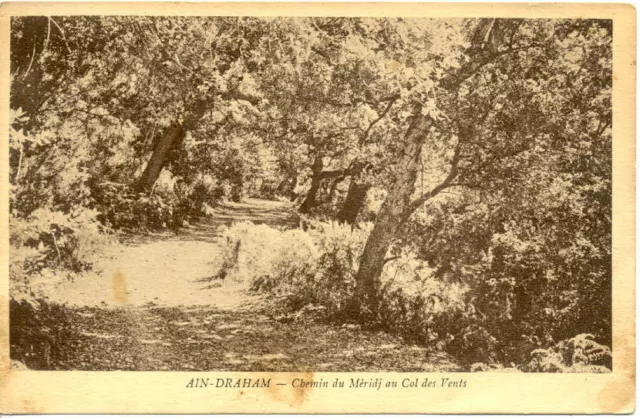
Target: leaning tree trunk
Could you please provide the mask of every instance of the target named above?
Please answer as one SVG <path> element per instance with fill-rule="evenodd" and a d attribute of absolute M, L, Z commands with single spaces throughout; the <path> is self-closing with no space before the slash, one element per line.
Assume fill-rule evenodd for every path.
<path fill-rule="evenodd" d="M 355 302 L 361 316 L 369 317 L 378 313 L 378 294 L 380 287 L 380 281 L 386 255 L 396 235 L 398 229 L 411 214 L 411 200 L 418 171 L 421 151 L 431 124 L 431 118 L 418 115 L 414 119 L 404 137 L 405 146 L 404 153 L 397 165 L 399 171 L 378 214 L 372 231 L 367 240 L 360 262 L 358 271 L 356 275 L 356 297 Z"/>
<path fill-rule="evenodd" d="M 141 192 L 147 192 L 152 190 L 162 170 L 169 160 L 171 153 L 180 143 L 184 137 L 185 133 L 192 130 L 194 126 L 204 115 L 210 108 L 210 104 L 205 100 L 197 100 L 190 103 L 186 106 L 182 121 L 176 121 L 170 126 L 166 130 L 156 145 L 152 155 L 143 173 L 136 186 L 136 189 Z M 224 99 L 231 99 L 247 101 L 255 105 L 260 102 L 260 98 L 241 93 L 237 91 L 232 91 L 218 95 Z"/>
<path fill-rule="evenodd" d="M 138 192 L 148 192 L 152 190 L 162 170 L 168 161 L 172 150 L 180 143 L 184 135 L 184 130 L 183 125 L 178 122 L 174 122 L 164 133 L 155 146 L 153 153 L 137 185 Z"/>
<path fill-rule="evenodd" d="M 317 201 L 316 197 L 321 185 L 323 177 L 323 164 L 322 157 L 316 157 L 312 167 L 312 173 L 311 186 L 303 202 L 299 208 L 299 212 L 305 214 L 310 212 L 313 207 L 317 206 Z"/>
<path fill-rule="evenodd" d="M 352 178 L 345 201 L 341 210 L 338 212 L 337 217 L 338 222 L 344 223 L 352 225 L 355 224 L 358 215 L 363 207 L 369 190 L 371 186 L 368 184 L 359 182 Z"/>
<path fill-rule="evenodd" d="M 444 189 L 457 174 L 456 163 L 452 163 L 452 170 L 446 180 L 426 195 L 415 201 L 411 200 L 418 171 L 421 151 L 433 121 L 429 116 L 421 116 L 420 109 L 414 109 L 414 117 L 403 139 L 404 150 L 396 168 L 397 174 L 389 188 L 389 192 L 378 214 L 372 231 L 366 242 L 356 277 L 356 293 L 355 304 L 359 304 L 359 314 L 368 317 L 378 314 L 378 301 L 381 277 L 386 255 L 399 229 L 407 220 L 418 206 Z M 466 79 L 476 73 L 478 69 L 497 57 L 499 38 L 494 32 L 499 33 L 501 28 L 496 19 L 482 19 L 471 37 L 471 45 L 469 49 L 473 58 L 461 67 L 453 69 L 441 80 L 440 85 L 446 90 L 453 91 Z"/>

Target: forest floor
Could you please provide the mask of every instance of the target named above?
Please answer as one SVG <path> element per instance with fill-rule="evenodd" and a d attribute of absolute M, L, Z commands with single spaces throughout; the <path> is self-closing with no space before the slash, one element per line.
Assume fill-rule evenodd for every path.
<path fill-rule="evenodd" d="M 79 370 L 200 370 L 239 371 L 453 371 L 459 369 L 447 356 L 430 353 L 425 347 L 408 345 L 397 337 L 386 333 L 362 330 L 356 325 L 339 325 L 316 322 L 303 317 L 284 319 L 270 315 L 265 308 L 265 298 L 249 293 L 243 284 L 208 280 L 215 274 L 221 251 L 221 228 L 234 222 L 246 221 L 284 227 L 297 225 L 297 220 L 289 203 L 249 199 L 242 203 L 222 205 L 208 222 L 194 225 L 177 232 L 130 237 L 104 253 L 94 272 L 73 281 L 68 281 L 46 292 L 50 301 L 66 305 L 65 321 L 47 325 L 51 328 L 65 327 L 52 334 L 65 335 L 63 341 L 56 341 L 50 367 L 56 369 Z"/>

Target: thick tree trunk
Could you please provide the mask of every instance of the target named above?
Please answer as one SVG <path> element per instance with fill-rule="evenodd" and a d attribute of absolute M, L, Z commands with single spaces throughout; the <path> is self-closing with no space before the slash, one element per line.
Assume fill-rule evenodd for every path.
<path fill-rule="evenodd" d="M 204 115 L 210 108 L 210 103 L 206 100 L 198 100 L 190 103 L 186 106 L 182 121 L 175 121 L 164 133 L 156 145 L 153 153 L 142 175 L 137 184 L 136 189 L 141 192 L 147 192 L 152 190 L 162 170 L 169 160 L 171 156 L 171 151 L 177 148 L 184 137 L 185 132 L 193 130 L 194 126 Z M 226 100 L 244 100 L 256 105 L 260 102 L 260 98 L 244 94 L 237 91 L 225 92 L 219 96 Z"/>
<path fill-rule="evenodd" d="M 399 229 L 419 206 L 446 188 L 457 175 L 457 162 L 460 150 L 458 145 L 454 156 L 450 173 L 441 184 L 415 201 L 411 200 L 418 171 L 420 155 L 433 120 L 428 116 L 421 116 L 420 109 L 414 109 L 414 117 L 403 139 L 404 150 L 396 166 L 396 176 L 388 189 L 388 194 L 378 214 L 372 231 L 366 242 L 356 277 L 356 302 L 361 316 L 369 317 L 377 315 L 380 280 L 385 261 L 385 257 Z M 472 60 L 459 68 L 453 69 L 443 79 L 439 85 L 445 89 L 452 91 L 484 65 L 493 59 L 501 41 L 494 31 L 499 31 L 501 25 L 494 19 L 482 19 L 471 39 L 471 46 L 469 50 Z"/>
<path fill-rule="evenodd" d="M 316 157 L 312 167 L 312 173 L 311 186 L 303 202 L 299 208 L 299 212 L 305 214 L 310 212 L 313 207 L 317 206 L 317 199 L 316 201 L 317 194 L 320 188 L 323 177 L 323 164 L 322 157 Z"/>
<path fill-rule="evenodd" d="M 378 293 L 380 285 L 380 279 L 384 265 L 384 260 L 388 250 L 395 236 L 397 228 L 400 224 L 400 220 L 398 216 L 402 211 L 402 205 L 387 198 L 384 203 L 378 215 L 373 229 L 366 243 L 364 251 L 360 260 L 359 268 L 356 277 L 356 295 L 357 313 L 359 316 L 370 317 L 378 312 Z"/>
<path fill-rule="evenodd" d="M 138 192 L 148 192 L 152 190 L 158 178 L 160 173 L 168 161 L 171 152 L 180 142 L 184 135 L 184 130 L 182 124 L 175 122 L 164 133 L 157 143 L 150 159 L 137 185 Z"/>
<path fill-rule="evenodd" d="M 349 187 L 345 201 L 342 208 L 339 212 L 337 216 L 338 221 L 342 223 L 346 223 L 351 225 L 355 224 L 358 215 L 362 209 L 366 200 L 367 194 L 371 186 L 365 183 L 360 183 L 354 179 L 352 179 Z"/>
<path fill-rule="evenodd" d="M 370 317 L 378 313 L 378 294 L 380 287 L 380 280 L 385 261 L 385 257 L 396 235 L 398 228 L 411 216 L 411 198 L 414 191 L 414 186 L 417 176 L 421 151 L 431 124 L 431 119 L 427 117 L 416 116 L 406 133 L 404 138 L 405 146 L 405 151 L 397 166 L 398 173 L 378 214 L 372 231 L 366 242 L 356 277 L 356 301 L 360 316 Z"/>

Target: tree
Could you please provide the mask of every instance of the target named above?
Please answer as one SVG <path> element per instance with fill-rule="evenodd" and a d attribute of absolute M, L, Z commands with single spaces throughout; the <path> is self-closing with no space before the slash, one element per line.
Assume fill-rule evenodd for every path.
<path fill-rule="evenodd" d="M 304 29 L 296 42 L 295 53 L 287 51 L 289 57 L 275 70 L 263 75 L 262 90 L 272 106 L 263 135 L 278 149 L 283 159 L 289 167 L 294 154 L 300 171 L 308 173 L 308 189 L 300 208 L 301 212 L 306 213 L 319 203 L 318 192 L 325 188 L 329 189 L 328 195 L 334 196 L 338 184 L 350 177 L 357 178 L 362 168 L 380 160 L 379 132 L 374 129 L 383 120 L 398 97 L 393 92 L 394 86 L 386 84 L 380 77 L 389 70 L 378 66 L 376 52 L 362 48 L 362 42 L 378 45 L 377 37 L 386 42 L 399 42 L 390 39 L 386 29 L 391 23 L 383 19 L 308 18 L 295 20 L 296 24 Z M 367 194 L 358 193 L 359 199 Z M 348 205 L 355 208 L 362 205 Z"/>
<path fill-rule="evenodd" d="M 539 218 L 560 218 L 580 232 L 536 233 L 535 238 L 547 246 L 575 254 L 554 264 L 563 277 L 587 273 L 576 260 L 589 259 L 599 266 L 590 288 L 604 291 L 607 260 L 607 194 L 610 190 L 610 161 L 603 157 L 610 150 L 610 24 L 598 21 L 466 19 L 458 20 L 347 18 L 71 17 L 36 18 L 26 17 L 12 20 L 12 89 L 11 176 L 15 189 L 16 213 L 26 217 L 43 203 L 67 213 L 77 205 L 94 208 L 116 206 L 116 212 L 153 197 L 158 208 L 198 201 L 194 190 L 180 194 L 177 189 L 208 185 L 237 201 L 261 180 L 267 180 L 268 189 L 292 198 L 304 187 L 308 189 L 298 210 L 305 214 L 330 201 L 332 214 L 340 222 L 354 225 L 370 190 L 386 195 L 358 265 L 355 309 L 375 316 L 383 266 L 400 246 L 410 247 L 409 239 L 425 245 L 421 253 L 442 271 L 464 274 L 460 265 L 483 264 L 483 274 L 468 278 L 478 283 L 488 277 L 506 281 L 518 268 L 508 260 L 530 229 L 541 228 Z M 538 262 L 523 281 L 513 284 L 513 313 L 525 317 L 537 291 L 547 285 L 540 272 L 552 269 Z M 465 237 L 463 232 L 449 223 L 459 216 L 477 232 L 458 256 L 439 236 Z M 580 215 L 561 217 L 561 207 L 548 204 L 527 205 L 528 200 L 548 198 L 538 183 L 558 189 L 554 200 Z M 123 200 L 105 198 L 104 187 L 122 190 Z M 416 220 L 419 208 L 434 217 L 433 221 Z M 589 250 L 572 245 L 571 239 L 590 243 Z M 156 190 L 162 173 L 169 192 Z M 481 252 L 492 260 L 490 268 L 482 262 Z M 558 293 L 577 289 L 557 286 Z M 252 168 L 252 159 L 264 162 Z"/>
<path fill-rule="evenodd" d="M 436 86 L 428 100 L 408 102 L 406 123 L 398 127 L 403 137 L 398 142 L 398 163 L 393 166 L 386 198 L 377 216 L 374 228 L 366 243 L 356 278 L 358 309 L 366 315 L 376 314 L 380 278 L 387 253 L 399 232 L 416 210 L 444 191 L 453 188 L 478 188 L 493 190 L 487 182 L 507 181 L 532 162 L 528 152 L 543 145 L 549 136 L 557 136 L 558 128 L 554 114 L 548 111 L 564 97 L 575 97 L 575 94 L 553 83 L 546 84 L 551 92 L 542 96 L 539 82 L 549 77 L 542 68 L 542 59 L 556 59 L 574 50 L 574 46 L 558 45 L 558 38 L 569 39 L 585 29 L 579 24 L 536 21 L 481 20 L 475 23 L 468 36 L 470 40 L 460 64 L 445 68 L 436 74 L 434 82 Z M 427 166 L 432 185 L 425 191 L 416 189 L 416 184 L 423 165 Z M 483 172 L 487 177 L 479 182 L 466 182 L 467 178 L 476 176 Z M 603 130 L 606 124 L 599 124 Z"/>

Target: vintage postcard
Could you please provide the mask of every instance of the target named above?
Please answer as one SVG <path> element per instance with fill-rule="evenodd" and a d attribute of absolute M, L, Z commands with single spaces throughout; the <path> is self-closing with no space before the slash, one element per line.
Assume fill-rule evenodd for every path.
<path fill-rule="evenodd" d="M 228 3 L 6 3 L 0 6 L 0 160 L 4 166 L 0 176 L 0 413 L 629 413 L 635 409 L 635 136 L 636 10 L 624 4 Z"/>

